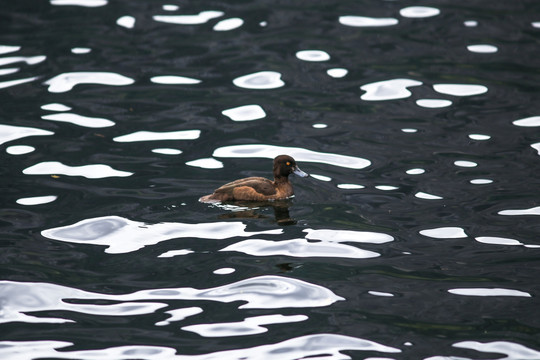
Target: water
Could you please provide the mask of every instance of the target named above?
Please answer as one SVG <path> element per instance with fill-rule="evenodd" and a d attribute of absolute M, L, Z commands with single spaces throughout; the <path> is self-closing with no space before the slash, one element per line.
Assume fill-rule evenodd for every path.
<path fill-rule="evenodd" d="M 396 1 L 312 2 L 305 4 L 253 1 L 231 2 L 142 2 L 95 0 L 22 1 L 4 3 L 0 24 L 0 139 L 2 155 L 2 241 L 0 282 L 1 359 L 348 359 L 540 359 L 539 266 L 539 203 L 540 125 L 538 51 L 540 35 L 540 7 L 536 1 L 489 2 L 435 1 L 419 5 Z M 197 199 L 224 183 L 245 176 L 271 176 L 271 158 L 282 153 L 293 155 L 310 179 L 293 178 L 296 198 L 273 203 L 201 204 Z"/>

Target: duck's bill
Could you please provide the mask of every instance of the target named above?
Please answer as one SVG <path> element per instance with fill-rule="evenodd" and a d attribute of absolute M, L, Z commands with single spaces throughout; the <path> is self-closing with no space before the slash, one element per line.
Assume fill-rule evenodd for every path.
<path fill-rule="evenodd" d="M 294 174 L 300 177 L 308 177 L 309 175 L 301 170 L 297 167 L 295 167 L 293 171 Z"/>

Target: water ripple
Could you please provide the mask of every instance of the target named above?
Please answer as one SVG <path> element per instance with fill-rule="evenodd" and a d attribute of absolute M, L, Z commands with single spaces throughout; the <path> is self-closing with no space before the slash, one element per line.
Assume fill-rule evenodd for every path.
<path fill-rule="evenodd" d="M 134 80 L 128 77 L 116 73 L 108 72 L 68 72 L 56 76 L 44 82 L 44 84 L 49 86 L 47 91 L 54 93 L 61 93 L 70 91 L 75 86 L 79 84 L 98 84 L 116 86 L 122 86 L 134 84 Z"/>
<path fill-rule="evenodd" d="M 46 317 L 39 317 L 26 314 L 30 312 L 60 310 L 71 311 L 93 315 L 122 316 L 137 315 L 153 313 L 157 310 L 168 305 L 162 303 L 126 302 L 108 305 L 78 304 L 65 302 L 64 299 L 95 299 L 100 298 L 101 294 L 87 292 L 73 288 L 47 283 L 23 283 L 7 281 L 0 281 L 0 290 L 1 308 L 0 323 L 19 321 L 30 323 L 57 323 L 74 322 L 73 320 L 57 317 L 52 318 Z M 105 296 L 111 298 L 113 296 Z"/>
<path fill-rule="evenodd" d="M 410 87 L 422 85 L 422 82 L 409 79 L 394 79 L 371 83 L 359 87 L 367 93 L 361 95 L 361 99 L 367 101 L 379 101 L 399 99 L 410 97 L 413 94 L 406 88 Z"/>
<path fill-rule="evenodd" d="M 506 359 L 535 360 L 540 358 L 540 352 L 526 347 L 520 344 L 507 341 L 495 341 L 483 343 L 476 341 L 463 341 L 453 344 L 452 346 L 459 348 L 469 349 L 490 354 L 496 353 L 497 354 L 504 354 L 508 357 L 504 358 Z"/>
<path fill-rule="evenodd" d="M 300 162 L 310 162 L 321 163 L 355 169 L 362 169 L 370 165 L 370 161 L 362 158 L 337 154 L 318 152 L 296 147 L 288 147 L 260 144 L 247 144 L 243 145 L 234 145 L 217 148 L 213 153 L 213 157 L 234 158 L 265 158 L 272 159 L 281 154 L 287 154 L 293 157 Z"/>
<path fill-rule="evenodd" d="M 99 7 L 104 6 L 108 4 L 108 0 L 50 0 L 51 5 L 62 6 L 71 6 L 92 7 Z"/>
<path fill-rule="evenodd" d="M 42 119 L 61 122 L 65 122 L 84 127 L 93 128 L 102 128 L 114 126 L 116 124 L 112 121 L 107 119 L 101 118 L 83 116 L 73 113 L 62 112 L 64 113 L 51 114 L 42 116 Z"/>
<path fill-rule="evenodd" d="M 55 133 L 53 132 L 36 128 L 16 126 L 0 124 L 0 145 L 7 142 L 26 137 L 33 136 L 45 136 L 52 135 Z"/>
<path fill-rule="evenodd" d="M 108 165 L 100 164 L 96 164 L 77 166 L 71 166 L 55 161 L 48 161 L 46 162 L 42 162 L 29 167 L 23 170 L 23 173 L 27 175 L 58 175 L 58 174 L 70 176 L 82 176 L 89 179 L 94 179 L 112 177 L 127 177 L 133 175 L 133 173 L 114 169 Z"/>
<path fill-rule="evenodd" d="M 279 72 L 271 71 L 263 71 L 239 77 L 233 80 L 233 84 L 238 87 L 248 89 L 273 89 L 282 87 L 286 84 L 281 80 L 281 75 Z"/>
<path fill-rule="evenodd" d="M 269 331 L 264 325 L 306 321 L 308 317 L 304 315 L 293 315 L 285 316 L 278 314 L 273 314 L 246 318 L 240 322 L 205 324 L 199 324 L 182 327 L 182 330 L 193 332 L 204 337 L 218 337 L 239 336 L 243 336 L 263 333 Z"/>
<path fill-rule="evenodd" d="M 400 15 L 407 18 L 424 18 L 436 16 L 440 14 L 440 10 L 436 8 L 431 7 L 419 6 L 410 6 L 412 7 L 407 7 L 400 10 Z"/>
<path fill-rule="evenodd" d="M 377 257 L 381 254 L 372 251 L 364 250 L 348 245 L 331 242 L 311 242 L 304 238 L 274 241 L 255 239 L 251 240 L 245 240 L 231 245 L 219 251 L 236 251 L 255 256 L 274 256 L 278 255 L 296 257 L 324 257 L 347 258 L 364 259 Z"/>
<path fill-rule="evenodd" d="M 228 109 L 222 111 L 222 114 L 228 117 L 234 121 L 251 121 L 261 119 L 266 117 L 266 113 L 261 106 L 255 104 L 251 105 L 246 105 Z"/>
<path fill-rule="evenodd" d="M 120 136 L 113 138 L 114 141 L 119 142 L 133 142 L 146 141 L 169 140 L 194 140 L 199 138 L 201 131 L 199 130 L 182 130 L 180 131 L 164 132 L 160 132 L 140 131 Z"/>
<path fill-rule="evenodd" d="M 330 56 L 327 52 L 320 50 L 304 50 L 296 52 L 296 56 L 297 58 L 304 61 L 315 62 L 322 62 L 330 60 Z"/>
<path fill-rule="evenodd" d="M 502 296 L 525 297 L 531 297 L 531 294 L 521 291 L 512 289 L 496 288 L 458 288 L 454 289 L 449 289 L 448 292 L 458 295 L 471 296 L 489 297 L 494 296 Z"/>
<path fill-rule="evenodd" d="M 168 223 L 148 224 L 130 220 L 117 216 L 106 216 L 83 220 L 74 224 L 42 231 L 42 236 L 52 239 L 66 242 L 99 245 L 107 246 L 105 252 L 113 254 L 126 253 L 138 250 L 146 246 L 156 244 L 160 242 L 176 238 L 183 238 L 187 237 L 209 239 L 224 239 L 239 236 L 246 237 L 263 234 L 282 234 L 282 229 L 269 230 L 260 232 L 245 232 L 246 225 L 240 222 L 223 222 L 192 224 L 180 223 Z"/>
<path fill-rule="evenodd" d="M 466 238 L 467 235 L 462 228 L 458 227 L 441 227 L 437 228 L 422 230 L 421 229 L 420 234 L 429 237 L 439 239 L 449 239 Z"/>
<path fill-rule="evenodd" d="M 222 20 L 217 23 L 213 28 L 214 31 L 228 31 L 236 29 L 240 27 L 244 24 L 244 21 L 240 18 L 230 18 L 228 19 Z"/>
<path fill-rule="evenodd" d="M 337 360 L 349 358 L 340 352 L 351 350 L 388 353 L 401 353 L 400 349 L 387 346 L 369 340 L 336 334 L 326 334 L 322 333 L 301 336 L 277 343 L 197 355 L 177 355 L 174 348 L 155 346 L 131 345 L 92 350 L 56 351 L 73 343 L 57 341 L 6 341 L 0 342 L 0 355 L 6 359 L 13 359 L 22 357 L 29 358 L 49 358 L 90 360 L 101 359 L 130 359 L 159 360 L 163 359 L 178 360 L 236 360 L 240 359 L 247 360 L 288 360 L 312 358 L 331 360 Z"/>
<path fill-rule="evenodd" d="M 153 16 L 153 19 L 158 22 L 173 24 L 188 25 L 194 25 L 203 24 L 214 18 L 220 17 L 224 15 L 224 13 L 220 11 L 203 11 L 196 15 L 157 15 Z"/>
<path fill-rule="evenodd" d="M 443 94 L 457 96 L 468 96 L 479 95 L 487 92 L 488 88 L 482 85 L 468 84 L 434 84 L 433 89 L 437 92 Z"/>
<path fill-rule="evenodd" d="M 391 26 L 395 25 L 399 23 L 398 19 L 392 18 L 378 18 L 359 16 L 339 16 L 339 23 L 343 25 L 354 27 L 380 27 Z"/>

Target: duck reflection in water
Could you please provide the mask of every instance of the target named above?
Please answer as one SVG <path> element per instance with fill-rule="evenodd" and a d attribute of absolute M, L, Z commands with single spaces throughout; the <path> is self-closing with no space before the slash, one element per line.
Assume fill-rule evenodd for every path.
<path fill-rule="evenodd" d="M 234 202 L 235 206 L 246 206 L 249 210 L 240 212 L 236 211 L 236 216 L 228 216 L 231 217 L 258 217 L 254 211 L 254 208 L 262 206 L 273 206 L 277 223 L 285 223 L 294 221 L 290 219 L 288 210 L 289 204 L 285 200 L 291 198 L 294 194 L 293 187 L 288 178 L 290 174 L 294 174 L 300 177 L 306 177 L 309 175 L 302 171 L 291 156 L 287 155 L 278 155 L 273 162 L 273 169 L 274 181 L 261 177 L 250 177 L 241 179 L 225 184 L 214 191 L 214 193 L 201 197 L 198 201 L 206 203 L 223 203 Z M 253 212 L 253 216 L 249 216 L 249 212 Z M 242 209 L 242 207 L 238 207 L 237 209 Z"/>

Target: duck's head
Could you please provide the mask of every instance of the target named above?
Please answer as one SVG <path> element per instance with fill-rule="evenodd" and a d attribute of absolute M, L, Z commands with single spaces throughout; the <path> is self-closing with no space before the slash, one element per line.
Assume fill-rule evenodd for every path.
<path fill-rule="evenodd" d="M 273 166 L 273 172 L 275 178 L 286 178 L 292 173 L 300 177 L 306 177 L 309 175 L 302 171 L 297 165 L 295 159 L 288 155 L 279 155 L 274 159 Z"/>

